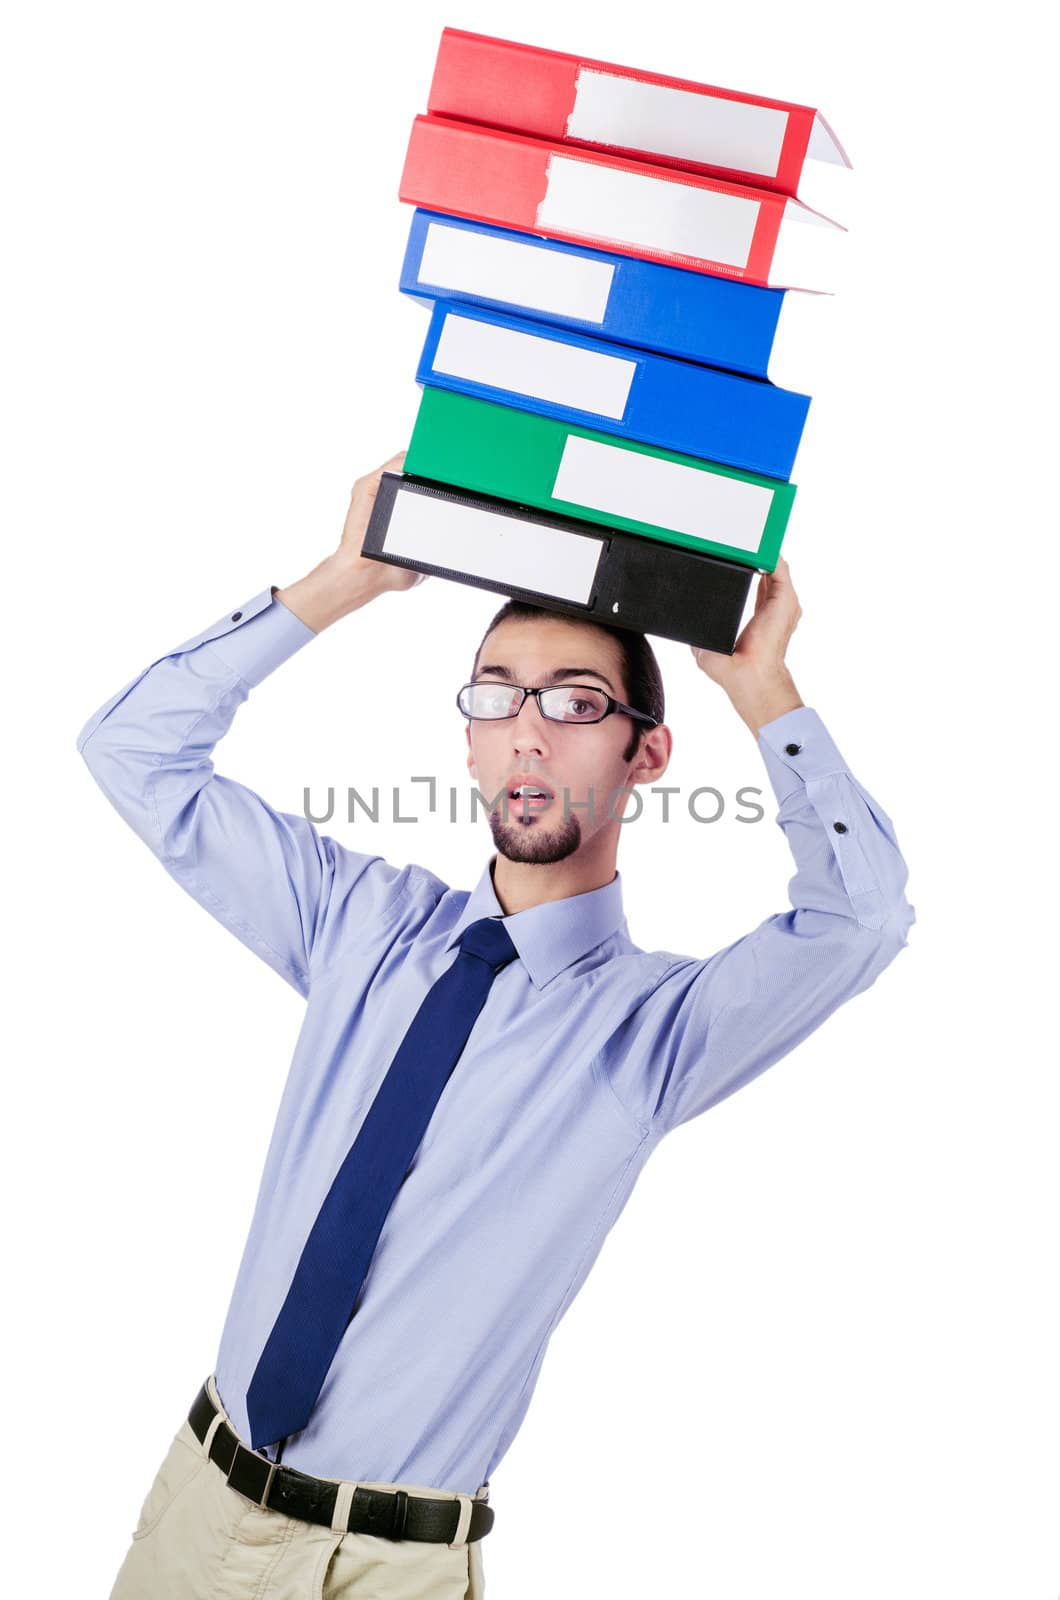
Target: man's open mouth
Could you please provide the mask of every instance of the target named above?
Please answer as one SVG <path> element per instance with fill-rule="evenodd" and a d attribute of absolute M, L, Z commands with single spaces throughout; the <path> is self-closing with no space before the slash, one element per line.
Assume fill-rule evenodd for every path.
<path fill-rule="evenodd" d="M 528 785 L 519 785 L 509 790 L 508 794 L 509 802 L 513 803 L 521 811 L 543 811 L 551 804 L 553 797 L 551 791 Z"/>

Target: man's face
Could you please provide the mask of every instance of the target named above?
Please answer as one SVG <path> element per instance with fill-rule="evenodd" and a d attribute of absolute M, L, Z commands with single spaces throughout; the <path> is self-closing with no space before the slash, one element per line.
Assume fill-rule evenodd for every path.
<path fill-rule="evenodd" d="M 561 724 L 543 717 L 535 696 L 527 696 L 517 717 L 494 721 L 476 720 L 468 722 L 468 769 L 486 803 L 489 824 L 497 850 L 513 861 L 551 864 L 574 854 L 603 830 L 617 828 L 629 795 L 619 792 L 637 763 L 621 759 L 635 725 L 629 717 L 615 712 L 594 725 Z M 480 650 L 474 680 L 534 687 L 582 683 L 598 687 L 625 703 L 629 703 L 618 643 L 597 629 L 556 616 L 545 619 L 507 619 L 488 635 Z M 523 780 L 550 790 L 553 796 L 543 808 L 532 805 L 509 791 Z"/>

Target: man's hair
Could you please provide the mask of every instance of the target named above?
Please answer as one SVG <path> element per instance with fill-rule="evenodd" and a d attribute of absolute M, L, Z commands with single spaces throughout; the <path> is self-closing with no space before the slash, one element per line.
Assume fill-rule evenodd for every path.
<path fill-rule="evenodd" d="M 665 719 L 665 702 L 663 682 L 657 658 L 645 635 L 633 630 L 611 626 L 596 620 L 571 617 L 519 599 L 509 599 L 492 618 L 475 653 L 472 676 L 477 672 L 479 659 L 486 640 L 494 629 L 504 620 L 531 620 L 541 618 L 556 618 L 595 628 L 613 638 L 619 646 L 625 692 L 616 696 L 632 707 L 647 714 L 661 724 Z M 632 760 L 649 725 L 630 718 L 632 732 L 621 757 L 625 762 Z"/>

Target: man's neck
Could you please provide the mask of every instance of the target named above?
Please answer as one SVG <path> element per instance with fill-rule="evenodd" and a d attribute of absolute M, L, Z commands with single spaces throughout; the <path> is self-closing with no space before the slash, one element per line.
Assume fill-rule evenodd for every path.
<path fill-rule="evenodd" d="M 573 857 L 551 864 L 515 862 L 496 851 L 490 862 L 491 879 L 496 897 L 505 916 L 534 906 L 589 892 L 612 882 L 616 874 L 615 858 L 594 862 Z"/>

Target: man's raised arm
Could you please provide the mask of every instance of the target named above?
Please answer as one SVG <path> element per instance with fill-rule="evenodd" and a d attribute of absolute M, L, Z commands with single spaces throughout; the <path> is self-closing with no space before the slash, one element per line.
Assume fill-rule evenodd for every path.
<path fill-rule="evenodd" d="M 150 664 L 90 716 L 77 735 L 77 748 L 105 796 L 183 888 L 304 996 L 309 992 L 310 972 L 325 966 L 352 924 L 385 915 L 401 896 L 407 873 L 379 857 L 347 850 L 300 815 L 278 812 L 250 789 L 216 772 L 210 756 L 252 688 L 325 628 L 388 589 L 412 588 L 420 574 L 362 557 L 361 544 L 382 471 L 399 470 L 404 452 L 355 483 L 340 546 L 304 578 L 287 588 L 269 587 Z"/>
<path fill-rule="evenodd" d="M 775 574 L 761 578 L 754 617 L 743 631 L 733 656 L 693 649 L 699 667 L 722 686 L 756 740 L 779 806 L 777 821 L 785 833 L 797 870 L 787 886 L 791 909 L 775 914 L 728 947 L 705 959 L 675 958 L 651 993 L 628 1018 L 615 1038 L 610 1078 L 616 1093 L 642 1126 L 664 1132 L 704 1112 L 786 1055 L 842 1004 L 871 985 L 905 945 L 916 912 L 904 894 L 908 873 L 889 815 L 850 771 L 817 712 L 803 704 L 784 662 L 786 646 L 801 613 L 783 557 Z"/>

